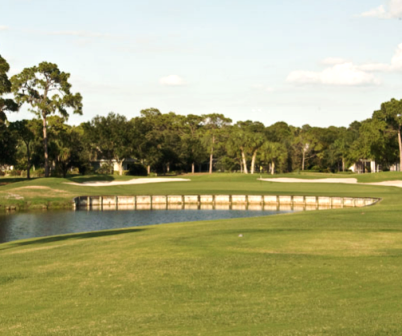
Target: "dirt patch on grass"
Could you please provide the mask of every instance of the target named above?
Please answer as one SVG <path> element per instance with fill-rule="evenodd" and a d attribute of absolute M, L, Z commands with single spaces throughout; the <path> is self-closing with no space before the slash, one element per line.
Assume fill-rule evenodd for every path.
<path fill-rule="evenodd" d="M 44 189 L 49 190 L 53 192 L 61 193 L 65 193 L 66 191 L 58 189 L 54 189 L 46 186 L 26 186 L 24 187 L 14 188 L 10 190 L 14 190 L 31 189 Z"/>

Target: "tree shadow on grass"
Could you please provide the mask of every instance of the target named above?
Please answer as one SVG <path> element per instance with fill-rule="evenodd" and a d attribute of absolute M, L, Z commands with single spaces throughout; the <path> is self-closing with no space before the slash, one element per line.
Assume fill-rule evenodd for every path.
<path fill-rule="evenodd" d="M 12 177 L 14 178 L 6 177 L 0 177 L 0 186 L 9 184 L 14 183 L 28 181 L 32 181 L 36 179 L 38 178 L 33 177 L 29 179 L 28 178 L 20 177 Z"/>
<path fill-rule="evenodd" d="M 131 233 L 139 233 L 146 230 L 150 230 L 147 228 L 131 228 L 127 229 L 123 229 L 102 231 L 97 231 L 82 233 L 67 234 L 63 235 L 53 236 L 41 238 L 33 238 L 33 240 L 25 241 L 17 241 L 8 243 L 4 243 L 4 247 L 0 243 L 0 251 L 25 246 L 50 243 L 64 241 L 71 239 L 84 239 L 104 237 L 122 234 Z"/>
<path fill-rule="evenodd" d="M 67 176 L 66 180 L 67 179 L 71 181 L 71 182 L 80 183 L 98 181 L 106 182 L 110 181 L 114 181 L 115 179 L 116 178 L 112 175 L 87 175 L 89 176 L 83 175 L 85 176 Z"/>

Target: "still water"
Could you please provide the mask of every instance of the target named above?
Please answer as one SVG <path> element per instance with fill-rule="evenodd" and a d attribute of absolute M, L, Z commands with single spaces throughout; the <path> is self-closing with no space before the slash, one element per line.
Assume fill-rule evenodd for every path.
<path fill-rule="evenodd" d="M 200 210 L 120 210 L 109 211 L 80 209 L 75 211 L 69 210 L 37 212 L 32 212 L 0 213 L 0 243 L 36 237 L 43 237 L 55 235 L 123 228 L 156 224 L 179 222 L 186 222 L 206 220 L 239 218 L 263 216 L 293 212 L 293 210 Z"/>

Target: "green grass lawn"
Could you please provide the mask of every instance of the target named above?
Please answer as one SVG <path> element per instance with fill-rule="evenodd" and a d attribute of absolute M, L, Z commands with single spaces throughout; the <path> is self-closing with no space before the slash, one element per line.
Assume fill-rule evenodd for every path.
<path fill-rule="evenodd" d="M 9 183 L 0 187 L 0 195 L 17 194 L 25 198 L 18 202 L 62 202 L 75 196 L 85 194 L 92 195 L 224 193 L 317 195 L 381 197 L 383 201 L 372 207 L 316 211 L 265 217 L 173 224 L 59 236 L 0 244 L 0 335 L 402 335 L 402 188 L 362 185 L 286 184 L 256 181 L 256 176 L 216 174 L 191 177 L 192 182 L 88 188 L 62 184 L 63 179 L 42 179 Z M 347 175 L 366 182 L 372 182 L 402 178 L 400 173 L 382 173 L 366 175 Z M 328 174 L 319 174 L 323 177 L 335 177 Z M 20 188 L 40 186 L 47 188 Z M 285 176 L 301 177 L 296 174 Z"/>
<path fill-rule="evenodd" d="M 320 195 L 347 196 L 373 196 L 366 194 L 371 190 L 379 190 L 366 188 L 361 189 L 343 184 L 339 185 L 328 185 L 324 188 L 317 185 L 295 187 L 294 185 L 265 182 L 257 181 L 260 175 L 229 174 L 195 175 L 188 174 L 180 177 L 191 179 L 191 182 L 166 183 L 135 185 L 124 185 L 109 187 L 94 187 L 69 185 L 68 182 L 74 182 L 78 183 L 96 181 L 131 180 L 133 176 L 78 176 L 65 179 L 61 178 L 41 178 L 29 180 L 22 178 L 0 178 L 0 211 L 4 210 L 6 206 L 14 206 L 20 209 L 71 207 L 71 201 L 75 196 L 96 195 L 136 195 L 143 194 L 147 195 L 164 194 L 206 194 L 210 193 L 217 194 L 222 193 L 273 194 L 317 195 L 318 191 Z M 300 173 L 275 175 L 275 177 L 288 177 L 313 179 L 324 178 L 356 178 L 363 183 L 402 179 L 402 173 L 396 172 L 369 174 L 334 174 L 312 173 Z M 270 175 L 262 175 L 263 178 L 273 177 Z M 358 190 L 364 190 L 363 194 L 359 194 Z"/>

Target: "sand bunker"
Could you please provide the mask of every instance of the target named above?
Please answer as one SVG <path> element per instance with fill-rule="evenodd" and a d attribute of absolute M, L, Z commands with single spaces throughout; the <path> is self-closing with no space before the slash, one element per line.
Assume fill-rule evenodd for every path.
<path fill-rule="evenodd" d="M 363 184 L 372 185 L 389 186 L 399 187 L 402 188 L 402 181 L 398 180 L 394 180 L 396 181 L 387 181 L 371 183 L 365 183 Z"/>
<path fill-rule="evenodd" d="M 358 183 L 356 178 L 336 178 L 314 179 L 309 179 L 287 178 L 264 178 L 259 180 L 271 182 L 290 183 L 332 183 L 355 184 L 368 185 L 387 186 L 391 186 L 398 187 L 402 188 L 402 181 L 398 180 L 392 181 L 388 181 L 369 183 Z"/>
<path fill-rule="evenodd" d="M 357 179 L 355 178 L 335 178 L 315 179 L 308 179 L 288 178 L 264 178 L 266 179 L 261 179 L 259 180 L 272 182 L 293 183 L 340 183 L 353 184 L 357 183 Z"/>
<path fill-rule="evenodd" d="M 142 179 L 134 179 L 127 181 L 119 181 L 103 182 L 105 181 L 99 182 L 87 182 L 79 183 L 69 182 L 65 182 L 63 183 L 78 186 L 91 186 L 95 187 L 106 186 L 127 185 L 142 184 L 154 183 L 173 182 L 184 182 L 191 181 L 190 179 L 172 178 L 144 178 Z"/>

